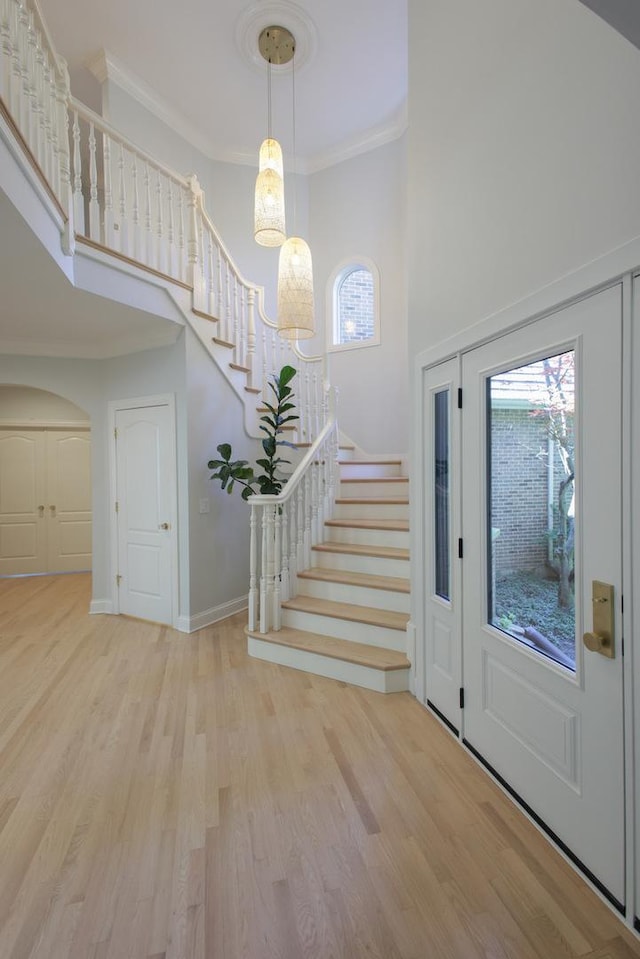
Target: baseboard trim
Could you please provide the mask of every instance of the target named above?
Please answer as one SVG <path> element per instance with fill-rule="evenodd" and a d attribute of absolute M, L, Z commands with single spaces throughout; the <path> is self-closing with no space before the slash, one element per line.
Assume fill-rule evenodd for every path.
<path fill-rule="evenodd" d="M 216 623 L 248 608 L 248 596 L 245 595 L 238 598 L 208 609 L 196 614 L 192 616 L 179 616 L 176 625 L 176 629 L 181 632 L 190 633 L 206 627 Z"/>
<path fill-rule="evenodd" d="M 458 729 L 431 700 L 427 699 L 425 704 L 453 734 L 456 738 L 460 738 Z"/>
<path fill-rule="evenodd" d="M 97 614 L 112 614 L 114 611 L 112 599 L 99 599 L 91 601 L 89 611 L 90 615 Z"/>

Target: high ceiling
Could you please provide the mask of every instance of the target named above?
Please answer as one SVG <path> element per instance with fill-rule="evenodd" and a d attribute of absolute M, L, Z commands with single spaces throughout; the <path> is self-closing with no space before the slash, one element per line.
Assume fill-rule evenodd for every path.
<path fill-rule="evenodd" d="M 99 56 L 93 74 L 87 65 L 104 49 L 107 69 L 117 73 L 122 82 L 212 157 L 256 164 L 256 152 L 267 126 L 267 66 L 258 53 L 257 40 L 263 25 L 286 25 L 295 35 L 296 150 L 301 170 L 323 167 L 340 158 L 396 136 L 403 129 L 407 87 L 407 0 L 296 0 L 187 0 L 181 4 L 168 0 L 41 0 L 40 5 L 57 49 L 68 61 L 74 94 L 95 108 L 99 108 L 99 89 L 95 74 L 106 68 Z M 292 68 L 272 67 L 273 132 L 291 152 L 292 124 Z"/>

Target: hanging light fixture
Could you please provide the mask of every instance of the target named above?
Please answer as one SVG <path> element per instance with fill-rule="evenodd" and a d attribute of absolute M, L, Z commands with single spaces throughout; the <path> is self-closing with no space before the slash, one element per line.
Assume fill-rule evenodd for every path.
<path fill-rule="evenodd" d="M 298 236 L 290 236 L 281 247 L 279 257 L 277 306 L 278 314 L 278 332 L 282 337 L 292 339 L 303 339 L 315 336 L 314 315 L 313 275 L 311 252 L 305 240 Z M 293 115 L 292 132 L 293 148 L 294 186 L 294 232 L 296 227 L 297 212 L 296 207 L 296 134 L 295 111 L 295 58 L 292 57 L 292 93 Z"/>
<path fill-rule="evenodd" d="M 270 26 L 262 30 L 258 42 L 260 53 L 267 63 L 268 77 L 267 91 L 268 95 L 268 122 L 267 137 L 261 145 L 259 155 L 259 170 L 256 181 L 255 196 L 254 238 L 261 245 L 270 247 L 281 246 L 286 237 L 282 149 L 279 142 L 271 136 L 272 117 L 271 100 L 271 64 L 281 65 L 287 63 L 293 58 L 295 47 L 293 35 L 285 28 L 278 26 Z"/>

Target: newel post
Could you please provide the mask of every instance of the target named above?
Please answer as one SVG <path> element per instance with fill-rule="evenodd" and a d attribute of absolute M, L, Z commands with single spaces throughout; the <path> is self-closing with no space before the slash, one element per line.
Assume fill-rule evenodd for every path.
<path fill-rule="evenodd" d="M 258 509 L 254 502 L 251 505 L 250 534 L 249 557 L 249 629 L 254 630 L 258 624 L 258 577 L 257 573 L 258 557 Z"/>
<path fill-rule="evenodd" d="M 62 238 L 62 244 L 63 252 L 67 255 L 73 255 L 75 251 L 75 224 L 71 172 L 69 130 L 69 116 L 70 80 L 66 61 L 59 59 L 55 90 L 57 111 L 56 136 L 58 154 L 59 188 L 59 199 L 67 218 Z"/>
<path fill-rule="evenodd" d="M 193 287 L 193 307 L 197 309 L 204 309 L 202 283 L 202 267 L 200 263 L 200 232 L 198 222 L 198 210 L 202 195 L 202 191 L 197 176 L 193 174 L 188 177 L 189 190 L 188 199 L 187 248 L 187 282 Z"/>

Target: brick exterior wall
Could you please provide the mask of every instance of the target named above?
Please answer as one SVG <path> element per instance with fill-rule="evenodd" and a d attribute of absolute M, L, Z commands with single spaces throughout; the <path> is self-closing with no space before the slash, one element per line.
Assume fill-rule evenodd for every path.
<path fill-rule="evenodd" d="M 369 339 L 374 336 L 374 289 L 373 278 L 369 270 L 359 269 L 349 273 L 342 282 L 338 292 L 339 326 L 340 343 L 345 343 Z"/>
<path fill-rule="evenodd" d="M 512 571 L 540 569 L 546 567 L 548 552 L 547 525 L 547 436 L 544 417 L 532 416 L 529 410 L 524 408 L 493 408 L 492 413 L 492 444 L 491 527 L 500 529 L 500 534 L 494 542 L 495 573 L 499 576 Z M 565 476 L 559 456 L 554 452 L 554 472 L 555 500 L 558 485 Z"/>

